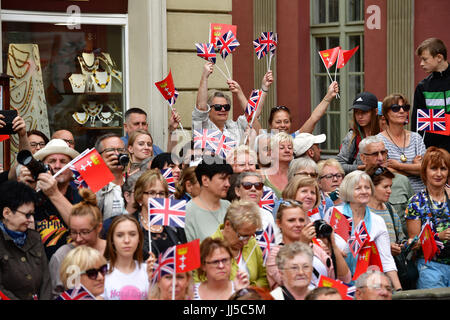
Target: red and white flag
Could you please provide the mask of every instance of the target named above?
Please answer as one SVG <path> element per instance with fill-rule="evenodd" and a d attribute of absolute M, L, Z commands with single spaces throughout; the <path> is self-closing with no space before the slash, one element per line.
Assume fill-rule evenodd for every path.
<path fill-rule="evenodd" d="M 335 233 L 342 237 L 345 241 L 348 241 L 349 237 L 350 237 L 351 227 L 349 219 L 344 215 L 337 209 L 333 208 L 329 222 L 329 223 L 333 228 Z"/>
<path fill-rule="evenodd" d="M 221 38 L 222 36 L 223 35 L 229 31 L 232 31 L 233 34 L 237 36 L 237 26 L 235 25 L 224 24 L 218 23 L 211 23 L 210 26 L 209 38 L 209 42 L 215 45 L 216 47 L 217 40 Z"/>
<path fill-rule="evenodd" d="M 100 190 L 106 185 L 115 180 L 114 176 L 100 155 L 96 149 L 92 149 L 92 150 L 75 162 L 73 165 L 76 170 L 81 176 L 84 181 L 94 193 Z"/>
<path fill-rule="evenodd" d="M 352 280 L 356 280 L 361 274 L 365 273 L 370 266 L 376 266 L 380 272 L 383 272 L 383 269 L 379 252 L 376 245 L 372 240 L 368 244 L 361 249 L 358 255 L 355 271 Z"/>
<path fill-rule="evenodd" d="M 170 69 L 168 76 L 164 79 L 155 83 L 156 86 L 162 95 L 163 95 L 164 99 L 168 101 L 171 106 L 175 103 L 176 99 L 178 96 L 178 92 L 175 88 L 173 78 Z"/>
<path fill-rule="evenodd" d="M 337 47 L 330 49 L 319 51 L 319 54 L 322 58 L 322 60 L 326 68 L 328 69 L 335 64 L 336 61 L 338 57 L 339 51 L 342 48 L 338 46 L 339 47 Z"/>
<path fill-rule="evenodd" d="M 339 54 L 337 65 L 337 69 L 338 67 L 339 69 L 344 67 L 350 59 L 356 52 L 359 48 L 359 46 L 356 47 L 350 50 L 341 50 Z"/>
<path fill-rule="evenodd" d="M 439 250 L 437 246 L 437 244 L 434 238 L 434 234 L 428 221 L 427 221 L 422 228 L 421 232 L 419 236 L 420 241 L 424 257 L 425 263 L 426 263 L 432 259 L 436 254 Z"/>

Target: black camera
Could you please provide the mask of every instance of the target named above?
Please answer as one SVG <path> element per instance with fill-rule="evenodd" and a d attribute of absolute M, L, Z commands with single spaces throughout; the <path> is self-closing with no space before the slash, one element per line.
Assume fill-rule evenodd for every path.
<path fill-rule="evenodd" d="M 49 171 L 50 169 L 48 166 L 41 161 L 35 159 L 30 151 L 26 150 L 23 150 L 18 153 L 17 158 L 18 163 L 27 167 L 34 179 L 35 180 L 37 180 L 37 178 L 40 173 L 44 173 Z"/>
<path fill-rule="evenodd" d="M 126 166 L 127 166 L 130 160 L 129 156 L 127 155 L 129 154 L 123 153 L 119 153 L 118 156 L 118 160 L 119 164 L 125 167 Z"/>
<path fill-rule="evenodd" d="M 317 237 L 320 238 L 328 238 L 332 235 L 331 234 L 333 231 L 332 227 L 325 221 L 321 219 L 319 220 L 314 221 L 314 225 Z"/>

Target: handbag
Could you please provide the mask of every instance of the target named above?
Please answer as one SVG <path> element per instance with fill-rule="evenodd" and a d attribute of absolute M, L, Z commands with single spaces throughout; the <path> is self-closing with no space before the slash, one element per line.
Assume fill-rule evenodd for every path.
<path fill-rule="evenodd" d="M 413 252 L 407 251 L 403 248 L 399 255 L 393 257 L 396 264 L 398 277 L 402 286 L 403 290 L 408 290 L 415 289 L 417 280 L 419 276 L 416 264 L 413 258 Z M 386 203 L 389 212 L 392 220 L 395 233 L 396 237 L 396 242 L 398 242 L 398 232 L 395 225 L 394 220 L 393 210 L 392 206 L 388 203 Z"/>

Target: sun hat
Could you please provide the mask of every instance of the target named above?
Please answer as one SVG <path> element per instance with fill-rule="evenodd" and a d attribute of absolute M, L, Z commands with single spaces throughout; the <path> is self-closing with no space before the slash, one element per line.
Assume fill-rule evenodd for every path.
<path fill-rule="evenodd" d="M 79 153 L 75 150 L 69 147 L 67 143 L 64 140 L 60 139 L 51 139 L 45 147 L 36 152 L 33 156 L 35 159 L 39 160 L 43 160 L 48 156 L 52 154 L 64 154 L 68 156 L 72 159 L 73 159 L 79 155 Z"/>

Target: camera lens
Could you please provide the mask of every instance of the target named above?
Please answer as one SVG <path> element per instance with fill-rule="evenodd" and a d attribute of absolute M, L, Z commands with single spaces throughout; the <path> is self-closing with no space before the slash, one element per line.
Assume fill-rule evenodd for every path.
<path fill-rule="evenodd" d="M 124 166 L 128 165 L 128 164 L 130 160 L 128 154 L 124 153 L 120 153 L 118 156 L 118 160 L 120 165 Z"/>
<path fill-rule="evenodd" d="M 317 237 L 321 237 L 326 238 L 330 237 L 331 234 L 333 230 L 332 228 L 326 221 L 322 220 L 317 220 L 315 221 L 314 222 L 315 229 L 316 231 Z"/>

